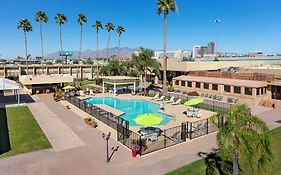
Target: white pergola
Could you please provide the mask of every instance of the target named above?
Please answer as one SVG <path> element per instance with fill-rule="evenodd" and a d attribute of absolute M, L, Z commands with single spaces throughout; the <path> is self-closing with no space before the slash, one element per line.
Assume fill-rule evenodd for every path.
<path fill-rule="evenodd" d="M 136 77 L 119 76 L 118 76 L 109 76 L 105 77 L 102 77 L 103 81 L 103 87 L 102 85 L 103 93 L 105 93 L 105 84 L 110 84 L 114 86 L 113 91 L 114 95 L 116 95 L 116 86 L 119 85 L 124 85 L 133 84 L 134 89 L 133 87 L 134 93 L 136 90 L 136 81 L 137 81 L 140 79 Z"/>
<path fill-rule="evenodd" d="M 20 101 L 20 95 L 19 91 L 20 89 L 20 85 L 16 82 L 8 79 L 2 78 L 0 78 L 0 90 L 13 90 L 15 95 L 16 95 L 16 99 L 19 105 Z"/>

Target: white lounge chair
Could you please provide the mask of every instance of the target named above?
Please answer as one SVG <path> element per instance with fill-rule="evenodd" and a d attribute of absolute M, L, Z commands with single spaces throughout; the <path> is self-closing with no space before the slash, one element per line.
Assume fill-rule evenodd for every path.
<path fill-rule="evenodd" d="M 164 100 L 165 96 L 162 95 L 159 99 L 155 99 L 158 101 L 160 101 Z"/>
<path fill-rule="evenodd" d="M 94 96 L 96 94 L 94 94 L 92 89 L 89 90 L 89 95 Z"/>
<path fill-rule="evenodd" d="M 174 97 L 173 96 L 167 101 L 165 102 L 169 103 L 174 103 Z"/>
<path fill-rule="evenodd" d="M 154 100 L 159 98 L 159 94 L 157 94 L 152 98 L 150 99 L 153 100 Z"/>
<path fill-rule="evenodd" d="M 181 103 L 181 99 L 179 99 L 175 102 L 171 104 L 173 105 L 177 105 Z"/>

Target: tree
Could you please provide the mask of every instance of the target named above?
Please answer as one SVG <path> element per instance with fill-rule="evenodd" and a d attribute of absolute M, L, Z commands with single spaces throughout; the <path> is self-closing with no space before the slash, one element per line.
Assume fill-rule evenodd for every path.
<path fill-rule="evenodd" d="M 117 28 L 117 32 L 119 37 L 118 46 L 118 54 L 117 55 L 121 54 L 120 53 L 120 48 L 121 36 L 125 31 L 125 30 L 122 26 L 118 26 Z"/>
<path fill-rule="evenodd" d="M 152 58 L 154 54 L 154 52 L 153 51 L 148 49 L 140 48 L 140 50 L 139 54 L 133 54 L 132 58 L 132 62 L 136 69 L 138 71 L 141 78 L 141 81 L 146 81 L 146 78 L 147 72 L 153 73 L 157 76 L 160 77 L 160 71 L 161 65 L 157 60 Z M 143 76 L 144 73 L 144 78 Z"/>
<path fill-rule="evenodd" d="M 109 60 L 109 63 L 101 68 L 101 73 L 108 76 L 117 76 L 124 75 L 125 70 L 122 64 L 119 63 L 121 62 L 114 60 Z"/>
<path fill-rule="evenodd" d="M 67 21 L 67 19 L 65 15 L 63 14 L 58 13 L 55 17 L 55 20 L 58 25 L 59 23 L 60 31 L 60 50 L 62 53 L 63 49 L 62 36 L 62 25 L 66 23 Z M 63 63 L 62 61 L 62 65 L 63 67 Z M 62 59 L 63 61 L 63 56 Z"/>
<path fill-rule="evenodd" d="M 26 19 L 21 19 L 20 21 L 19 19 L 18 27 L 16 28 L 21 29 L 22 29 L 24 33 L 24 39 L 25 47 L 26 63 L 26 71 L 28 75 L 28 58 L 27 43 L 27 37 L 26 35 L 27 33 L 32 31 L 32 26 L 28 20 Z"/>
<path fill-rule="evenodd" d="M 41 43 L 41 60 L 45 59 L 44 58 L 43 43 L 43 32 L 42 25 L 43 23 L 47 23 L 48 21 L 48 17 L 45 12 L 41 11 L 38 11 L 35 15 L 35 21 L 40 23 L 40 37 L 41 41 L 40 39 Z M 42 64 L 42 73 L 44 73 L 43 66 Z"/>
<path fill-rule="evenodd" d="M 83 30 L 83 26 L 86 22 L 87 24 L 87 17 L 83 14 L 82 13 L 78 15 L 78 19 L 77 22 L 79 23 L 80 27 L 80 45 L 79 49 L 78 58 L 80 61 L 81 57 L 81 50 L 82 46 Z M 79 64 L 77 64 L 76 78 L 78 79 L 79 71 Z"/>
<path fill-rule="evenodd" d="M 97 78 L 99 73 L 99 69 L 98 56 L 99 58 L 98 51 L 99 53 L 98 46 L 98 38 L 99 30 L 102 29 L 103 29 L 103 27 L 101 21 L 96 21 L 94 26 L 93 24 L 94 29 L 95 27 L 96 33 L 96 53 L 97 67 L 96 69 L 97 73 L 96 72 Z"/>
<path fill-rule="evenodd" d="M 110 35 L 111 31 L 114 31 L 115 29 L 115 27 L 113 23 L 110 22 L 105 25 L 107 26 L 105 26 L 108 33 L 108 37 L 107 52 L 107 58 L 109 58 L 109 54 L 110 42 Z"/>
<path fill-rule="evenodd" d="M 217 143 L 219 147 L 219 153 L 220 157 L 226 160 L 233 160 L 233 175 L 239 175 L 239 159 L 241 159 L 241 155 L 243 155 L 244 160 L 245 158 L 254 172 L 253 166 L 257 166 L 258 172 L 262 172 L 266 166 L 271 160 L 272 155 L 270 150 L 269 135 L 269 130 L 264 122 L 256 117 L 251 115 L 251 111 L 249 107 L 245 104 L 235 107 L 225 114 L 218 114 L 216 117 L 223 115 L 226 122 L 219 130 L 217 137 Z"/>
<path fill-rule="evenodd" d="M 164 45 L 163 51 L 164 49 L 163 67 L 163 90 L 166 90 L 167 88 L 167 51 L 166 44 L 167 38 L 166 40 L 167 28 L 167 17 L 170 11 L 175 12 L 177 8 L 176 5 L 176 1 L 174 0 L 158 0 L 157 7 L 157 11 L 158 15 L 164 14 L 164 37 L 163 41 Z"/>

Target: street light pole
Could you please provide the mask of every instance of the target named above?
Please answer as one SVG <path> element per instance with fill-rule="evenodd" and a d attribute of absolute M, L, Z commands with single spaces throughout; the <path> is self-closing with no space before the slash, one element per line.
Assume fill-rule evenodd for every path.
<path fill-rule="evenodd" d="M 216 44 L 215 42 L 216 53 L 218 56 L 218 34 L 219 30 L 218 32 L 218 26 L 221 21 L 220 19 L 215 19 L 216 27 Z"/>
<path fill-rule="evenodd" d="M 111 135 L 110 131 L 106 136 L 103 132 L 103 136 L 102 134 L 104 140 L 106 140 L 106 161 L 108 164 L 109 160 L 109 154 L 108 145 L 108 141 Z"/>

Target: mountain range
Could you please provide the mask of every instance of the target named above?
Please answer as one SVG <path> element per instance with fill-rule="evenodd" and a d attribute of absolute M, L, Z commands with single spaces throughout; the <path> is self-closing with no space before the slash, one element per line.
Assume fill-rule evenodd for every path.
<path fill-rule="evenodd" d="M 133 53 L 139 49 L 140 48 L 133 48 L 123 47 L 119 49 L 118 49 L 118 48 L 119 47 L 109 48 L 109 57 L 116 55 L 124 56 L 126 57 L 130 57 Z M 90 49 L 81 51 L 81 58 L 96 58 L 96 51 L 94 50 L 88 50 Z M 58 59 L 60 58 L 59 53 L 60 52 L 55 52 L 45 55 L 45 58 Z M 107 49 L 101 49 L 103 50 L 99 50 L 99 58 L 106 58 L 107 56 Z M 69 58 L 75 59 L 78 58 L 78 51 L 73 51 L 73 55 Z M 118 55 L 118 51 L 119 50 L 119 53 Z"/>

